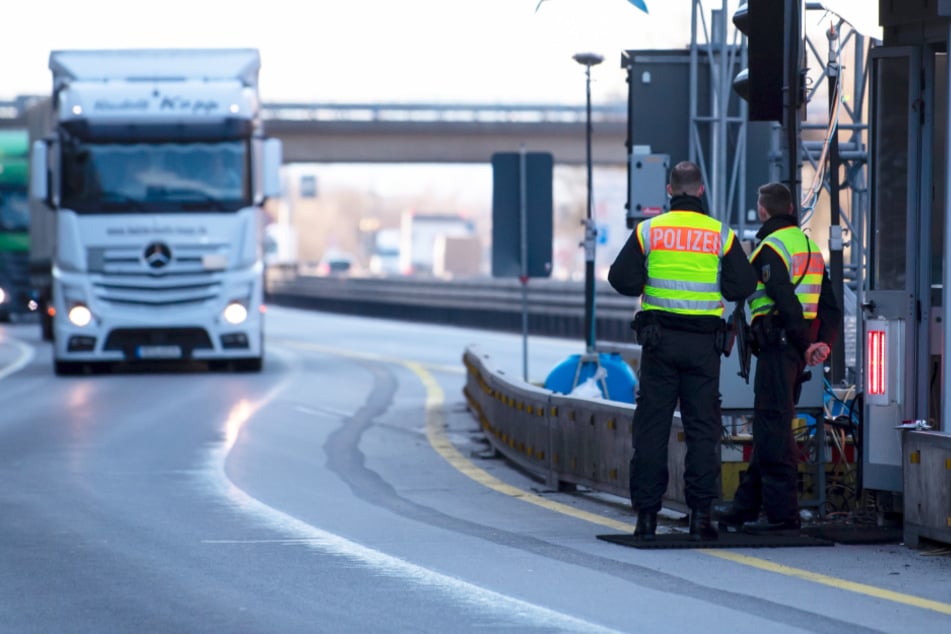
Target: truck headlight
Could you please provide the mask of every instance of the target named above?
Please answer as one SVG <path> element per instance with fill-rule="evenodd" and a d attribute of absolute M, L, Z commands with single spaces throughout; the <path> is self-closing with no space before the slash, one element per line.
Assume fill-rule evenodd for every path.
<path fill-rule="evenodd" d="M 248 310 L 242 303 L 235 301 L 227 305 L 223 312 L 223 317 L 226 322 L 231 325 L 237 325 L 242 323 L 248 318 Z"/>
<path fill-rule="evenodd" d="M 3 288 L 0 288 L 0 304 L 4 303 L 6 300 L 6 294 Z"/>
<path fill-rule="evenodd" d="M 84 304 L 77 304 L 70 308 L 67 314 L 70 323 L 78 327 L 84 327 L 92 321 L 92 313 Z"/>

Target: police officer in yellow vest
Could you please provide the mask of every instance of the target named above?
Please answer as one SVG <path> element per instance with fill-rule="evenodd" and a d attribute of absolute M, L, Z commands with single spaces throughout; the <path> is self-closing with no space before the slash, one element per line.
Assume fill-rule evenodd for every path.
<path fill-rule="evenodd" d="M 758 213 L 763 224 L 757 236 L 760 241 L 750 259 L 759 276 L 756 290 L 749 300 L 757 364 L 754 382 L 753 450 L 747 471 L 743 474 L 732 504 L 718 512 L 718 523 L 722 529 L 740 528 L 749 533 L 787 531 L 798 532 L 800 528 L 797 485 L 798 459 L 792 425 L 805 365 L 817 365 L 825 361 L 837 336 L 841 313 L 821 252 L 815 243 L 799 228 L 790 191 L 782 183 L 769 183 L 759 188 Z"/>
<path fill-rule="evenodd" d="M 690 538 L 696 540 L 716 540 L 719 535 L 710 515 L 713 501 L 719 498 L 718 481 L 720 462 L 718 446 L 722 428 L 719 386 L 720 358 L 725 342 L 724 299 L 741 302 L 753 292 L 756 281 L 754 272 L 732 229 L 706 214 L 701 199 L 704 189 L 699 168 L 691 162 L 682 162 L 673 167 L 669 179 L 670 211 L 640 223 L 618 254 L 609 271 L 608 281 L 621 295 L 641 296 L 641 308 L 633 322 L 642 351 L 638 392 L 633 423 L 633 455 L 630 466 L 630 489 L 632 505 L 637 514 L 634 538 L 647 541 L 655 538 L 657 515 L 668 485 L 667 450 L 673 415 L 679 401 L 687 448 L 685 471 L 685 500 L 690 509 Z"/>

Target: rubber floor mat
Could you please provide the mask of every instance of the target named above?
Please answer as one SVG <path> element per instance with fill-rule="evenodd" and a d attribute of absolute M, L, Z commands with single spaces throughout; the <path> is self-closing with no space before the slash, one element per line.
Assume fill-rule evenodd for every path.
<path fill-rule="evenodd" d="M 821 525 L 802 529 L 808 534 L 819 539 L 824 539 L 843 544 L 871 544 L 900 543 L 903 538 L 903 528 L 856 525 Z"/>
<path fill-rule="evenodd" d="M 609 534 L 597 535 L 598 539 L 621 545 L 642 549 L 727 548 L 807 547 L 833 546 L 834 542 L 804 534 L 776 534 L 754 535 L 736 532 L 721 532 L 718 541 L 692 541 L 687 533 L 656 534 L 656 541 L 650 542 L 635 540 L 632 534 Z"/>

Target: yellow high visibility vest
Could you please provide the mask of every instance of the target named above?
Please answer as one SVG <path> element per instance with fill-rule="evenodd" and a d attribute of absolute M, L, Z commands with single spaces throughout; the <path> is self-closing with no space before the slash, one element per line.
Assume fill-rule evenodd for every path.
<path fill-rule="evenodd" d="M 751 259 L 755 259 L 763 248 L 770 247 L 783 259 L 790 279 L 795 286 L 795 292 L 803 310 L 803 314 L 806 319 L 814 319 L 817 315 L 819 298 L 825 265 L 823 257 L 817 245 L 798 227 L 792 226 L 775 231 L 767 236 L 753 252 Z M 756 290 L 748 299 L 753 319 L 768 314 L 773 309 L 774 301 L 766 294 L 764 282 L 758 280 Z"/>
<path fill-rule="evenodd" d="M 638 240 L 646 259 L 647 277 L 642 303 L 643 310 L 662 310 L 677 314 L 703 316 L 722 316 L 724 305 L 720 287 L 721 259 L 735 241 L 734 233 L 727 225 L 702 213 L 673 210 L 640 223 L 637 229 Z"/>

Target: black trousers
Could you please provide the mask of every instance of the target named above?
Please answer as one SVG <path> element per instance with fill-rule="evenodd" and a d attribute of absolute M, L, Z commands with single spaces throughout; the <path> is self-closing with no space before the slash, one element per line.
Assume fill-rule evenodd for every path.
<path fill-rule="evenodd" d="M 636 408 L 633 419 L 633 441 L 634 451 L 630 464 L 630 487 L 632 506 L 639 511 L 654 512 L 660 510 L 664 493 L 668 485 L 668 444 L 674 411 L 679 400 L 687 450 L 684 477 L 686 503 L 692 509 L 707 510 L 713 501 L 719 497 L 718 483 L 720 468 L 719 442 L 722 428 L 719 387 L 720 357 L 714 333 L 695 333 L 663 329 L 658 343 L 642 351 Z"/>
<path fill-rule="evenodd" d="M 739 487 L 734 497 L 734 507 L 751 512 L 764 511 L 770 522 L 781 522 L 798 518 L 798 454 L 792 427 L 798 395 L 799 379 L 805 364 L 796 349 L 787 344 L 773 343 L 762 348 L 759 353 L 754 381 L 753 449 L 748 470 L 741 476 Z"/>

